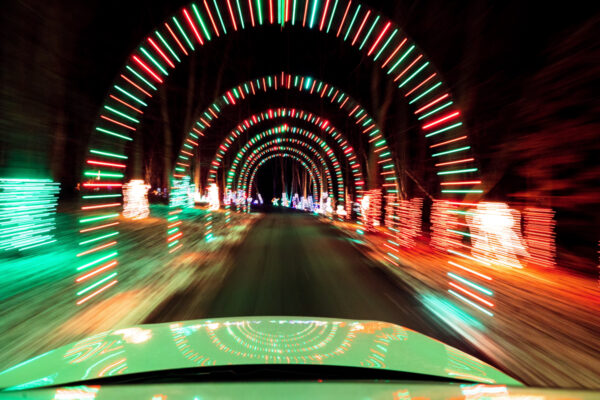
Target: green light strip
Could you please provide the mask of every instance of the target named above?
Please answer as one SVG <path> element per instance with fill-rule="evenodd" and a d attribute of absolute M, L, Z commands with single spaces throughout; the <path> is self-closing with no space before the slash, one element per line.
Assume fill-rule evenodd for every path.
<path fill-rule="evenodd" d="M 423 97 L 429 93 L 434 90 L 438 87 L 442 85 L 442 82 L 437 82 L 436 84 L 431 87 L 409 102 L 409 104 L 412 104 L 416 102 Z"/>
<path fill-rule="evenodd" d="M 220 10 L 215 0 L 213 0 L 213 3 L 216 10 L 222 27 L 224 34 L 227 34 L 227 32 L 223 19 L 221 15 Z"/>
<path fill-rule="evenodd" d="M 118 254 L 118 252 L 113 252 L 109 254 L 93 261 L 89 263 L 80 266 L 75 270 L 80 271 L 86 269 L 90 267 L 98 264 L 106 260 L 116 257 Z"/>
<path fill-rule="evenodd" d="M 138 123 L 140 121 L 130 116 L 111 107 L 107 105 L 105 105 L 104 108 L 112 112 L 113 113 L 123 117 L 133 122 Z"/>
<path fill-rule="evenodd" d="M 116 231 L 108 234 L 104 235 L 94 238 L 84 241 L 79 243 L 79 245 L 83 245 L 99 241 L 106 238 L 114 236 L 120 234 L 118 233 L 120 232 Z"/>
<path fill-rule="evenodd" d="M 331 25 L 332 25 L 333 18 L 338 4 L 338 0 L 335 0 L 334 6 L 333 6 L 331 14 L 328 25 L 326 31 L 326 33 L 329 33 Z"/>
<path fill-rule="evenodd" d="M 192 43 L 175 16 L 173 16 L 172 19 L 181 34 L 190 48 L 191 50 L 195 50 L 195 49 Z"/>
<path fill-rule="evenodd" d="M 117 272 L 114 272 L 101 280 L 91 285 L 84 289 L 83 289 L 76 293 L 77 295 L 78 296 L 79 296 L 89 291 L 98 286 L 117 275 Z"/>
<path fill-rule="evenodd" d="M 413 45 L 399 58 L 399 60 L 388 70 L 387 74 L 390 74 L 415 48 L 417 46 Z"/>
<path fill-rule="evenodd" d="M 453 104 L 453 101 L 449 101 L 449 102 L 419 117 L 418 120 L 422 120 L 428 117 L 429 116 L 434 114 L 439 111 L 448 107 Z"/>
<path fill-rule="evenodd" d="M 121 159 L 128 159 L 128 157 L 127 156 L 114 153 L 92 149 L 91 148 L 90 153 L 103 156 L 116 158 Z"/>
<path fill-rule="evenodd" d="M 168 76 L 168 73 L 158 61 L 150 54 L 149 53 L 144 47 L 140 46 L 140 50 L 147 58 L 166 76 Z"/>
<path fill-rule="evenodd" d="M 345 42 L 347 38 L 357 17 L 361 7 L 361 4 L 359 4 L 356 10 L 352 20 L 347 30 L 345 37 L 344 36 L 344 40 Z"/>
<path fill-rule="evenodd" d="M 466 173 L 475 172 L 479 169 L 475 168 L 470 168 L 466 169 L 454 170 L 438 172 L 437 175 L 446 175 L 453 174 Z"/>
<path fill-rule="evenodd" d="M 237 4 L 238 13 L 239 15 L 242 29 L 245 29 L 244 20 L 244 19 L 241 8 L 240 1 L 241 0 L 236 0 Z"/>
<path fill-rule="evenodd" d="M 459 281 L 489 296 L 493 296 L 493 292 L 488 289 L 478 285 L 470 281 L 455 274 L 450 272 L 446 274 L 454 279 Z"/>
<path fill-rule="evenodd" d="M 85 195 L 81 197 L 84 199 L 90 199 L 107 198 L 122 197 L 122 195 L 120 194 L 106 194 L 104 195 Z"/>
<path fill-rule="evenodd" d="M 155 31 L 155 34 L 163 44 L 169 51 L 174 58 L 175 58 L 177 62 L 180 62 L 181 61 L 177 54 L 174 51 L 167 42 L 158 31 Z"/>
<path fill-rule="evenodd" d="M 212 40 L 211 39 L 211 36 L 209 31 L 208 31 L 199 11 L 194 3 L 192 3 L 192 8 L 196 17 L 199 22 L 203 32 L 205 35 L 208 41 Z"/>
<path fill-rule="evenodd" d="M 484 313 L 489 316 L 494 316 L 494 314 L 468 299 L 461 295 L 451 289 L 448 289 L 448 292 L 457 297 L 466 303 L 470 305 Z"/>
<path fill-rule="evenodd" d="M 107 173 L 99 171 L 85 171 L 83 176 L 100 177 L 107 177 L 122 178 L 124 175 L 120 173 Z"/>
<path fill-rule="evenodd" d="M 124 94 L 135 101 L 144 106 L 147 106 L 147 104 L 141 100 L 124 89 L 117 85 L 114 85 L 114 87 L 122 93 Z"/>
<path fill-rule="evenodd" d="M 462 126 L 462 122 L 459 122 L 457 123 L 444 128 L 437 130 L 426 135 L 424 136 L 426 137 L 430 137 L 457 127 Z"/>
<path fill-rule="evenodd" d="M 112 214 L 107 214 L 94 217 L 87 218 L 81 219 L 80 218 L 79 223 L 85 223 L 97 221 L 107 219 L 118 217 L 120 215 L 117 213 L 110 213 Z"/>
<path fill-rule="evenodd" d="M 147 86 L 156 91 L 158 89 L 153 85 L 141 75 L 134 69 L 131 66 L 127 65 L 126 68 L 131 72 L 138 78 L 147 85 Z"/>
<path fill-rule="evenodd" d="M 401 88 L 407 83 L 411 80 L 419 73 L 425 68 L 429 65 L 429 62 L 426 62 L 411 75 L 397 87 Z"/>
<path fill-rule="evenodd" d="M 466 190 L 442 190 L 442 193 L 483 193 L 483 190 L 479 190 L 475 189 L 468 190 L 464 189 Z"/>
<path fill-rule="evenodd" d="M 374 58 L 374 61 L 376 61 L 385 49 L 389 44 L 393 38 L 394 38 L 398 31 L 398 29 L 395 29 L 378 52 Z"/>
<path fill-rule="evenodd" d="M 96 130 L 112 136 L 120 138 L 126 140 L 132 141 L 133 139 L 127 136 L 123 135 L 117 133 L 103 128 L 97 127 L 96 126 Z"/>
<path fill-rule="evenodd" d="M 436 157 L 454 153 L 467 150 L 470 149 L 470 146 L 466 146 L 458 148 L 449 150 L 442 152 L 432 154 L 432 157 Z"/>
<path fill-rule="evenodd" d="M 371 27 L 367 33 L 360 46 L 359 45 L 359 50 L 362 50 L 363 47 L 370 36 L 373 30 L 377 24 L 380 17 L 378 14 L 377 16 Z"/>

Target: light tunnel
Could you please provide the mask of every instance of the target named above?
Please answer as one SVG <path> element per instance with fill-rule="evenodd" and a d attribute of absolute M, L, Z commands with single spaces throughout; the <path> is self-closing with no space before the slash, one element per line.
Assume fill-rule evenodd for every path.
<path fill-rule="evenodd" d="M 231 31 L 258 29 L 264 26 L 278 26 L 282 32 L 289 28 L 310 30 L 337 38 L 341 45 L 354 49 L 380 68 L 398 88 L 397 95 L 410 104 L 424 136 L 432 142 L 428 150 L 440 184 L 439 196 L 454 201 L 459 209 L 465 196 L 475 198 L 482 193 L 479 171 L 460 113 L 450 91 L 423 52 L 388 18 L 358 2 L 339 0 L 323 2 L 308 0 L 238 2 L 235 12 L 224 0 L 215 0 L 210 6 L 207 2 L 185 6 L 150 33 L 131 54 L 112 85 L 101 108 L 90 143 L 88 164 L 92 169 L 85 171 L 81 194 L 83 216 L 78 220 L 83 243 L 87 244 L 83 257 L 77 259 L 76 272 L 93 277 L 85 282 L 85 288 L 77 291 L 78 304 L 83 304 L 117 283 L 117 272 L 106 271 L 107 263 L 116 259 L 116 252 L 107 253 L 104 249 L 106 232 L 117 229 L 122 185 L 128 161 L 125 149 L 131 143 L 150 100 L 161 85 L 165 84 L 170 73 L 185 57 L 195 51 L 201 52 L 205 44 L 212 40 L 225 39 Z M 386 143 L 391 134 L 382 132 L 367 111 L 344 92 L 325 82 L 307 76 L 288 74 L 281 72 L 248 81 L 233 88 L 212 104 L 200 115 L 185 140 L 176 164 L 183 169 L 175 172 L 176 177 L 186 176 L 188 163 L 206 130 L 223 108 L 260 91 L 292 89 L 325 99 L 345 112 L 374 144 L 382 168 L 397 170 L 392 150 Z M 386 194 L 397 195 L 394 182 L 382 187 Z M 273 7 L 274 13 L 265 14 L 267 5 Z M 229 18 L 223 16 L 228 10 Z"/>
<path fill-rule="evenodd" d="M 328 185 L 326 178 L 323 178 L 323 174 L 318 165 L 313 158 L 314 154 L 309 148 L 305 149 L 291 146 L 283 146 L 275 143 L 267 146 L 259 151 L 252 157 L 247 159 L 242 168 L 234 186 L 248 195 L 250 191 L 249 178 L 251 172 L 256 171 L 255 168 L 258 163 L 267 155 L 273 152 L 286 152 L 290 154 L 296 154 L 309 164 L 318 178 L 319 188 L 315 195 L 322 193 Z"/>
<path fill-rule="evenodd" d="M 322 185 L 322 177 L 316 174 L 320 171 L 316 170 L 316 166 L 313 162 L 310 166 L 298 156 L 293 153 L 289 152 L 278 152 L 264 157 L 257 163 L 252 172 L 248 181 L 248 190 L 249 196 L 251 193 L 251 189 L 258 171 L 264 164 L 271 160 L 275 158 L 287 158 L 291 159 L 295 161 L 299 164 L 306 170 L 309 175 L 311 185 L 307 185 L 312 187 L 313 197 L 315 193 L 320 193 L 318 185 Z"/>

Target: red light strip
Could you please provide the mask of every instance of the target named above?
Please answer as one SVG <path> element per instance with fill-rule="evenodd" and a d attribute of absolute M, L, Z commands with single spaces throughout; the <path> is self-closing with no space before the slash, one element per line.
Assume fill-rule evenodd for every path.
<path fill-rule="evenodd" d="M 204 4 L 210 19 L 214 29 L 217 36 L 218 38 L 220 35 L 216 25 L 207 3 L 206 0 L 204 0 Z"/>
<path fill-rule="evenodd" d="M 126 81 L 144 94 L 149 97 L 152 97 L 152 95 L 148 92 L 142 88 L 134 82 L 125 76 L 126 75 L 121 74 L 120 76 Z"/>
<path fill-rule="evenodd" d="M 248 3 L 250 11 L 252 27 L 256 26 L 255 25 L 255 21 L 253 13 L 252 0 L 248 0 Z"/>
<path fill-rule="evenodd" d="M 74 281 L 78 283 L 88 278 L 117 265 L 117 261 L 113 261 L 108 264 L 90 272 L 82 276 L 79 277 Z"/>
<path fill-rule="evenodd" d="M 179 46 L 185 55 L 187 56 L 188 54 L 185 48 L 181 43 L 177 37 L 168 24 L 168 23 L 165 22 L 165 25 L 173 38 Z"/>
<path fill-rule="evenodd" d="M 305 27 L 306 20 L 307 16 L 308 8 L 310 1 L 308 0 L 305 3 L 305 8 L 303 22 L 302 26 Z"/>
<path fill-rule="evenodd" d="M 468 137 L 466 136 L 467 135 L 463 136 L 453 139 L 444 142 L 438 143 L 430 146 L 428 147 L 433 148 L 441 146 L 448 144 L 465 139 Z"/>
<path fill-rule="evenodd" d="M 83 187 L 120 187 L 123 185 L 120 183 L 115 183 L 85 183 L 84 182 Z"/>
<path fill-rule="evenodd" d="M 479 180 L 477 181 L 465 181 L 447 182 L 442 182 L 441 185 L 472 185 L 481 184 L 481 181 Z"/>
<path fill-rule="evenodd" d="M 451 165 L 456 164 L 474 161 L 474 158 L 466 158 L 468 159 L 464 159 L 453 161 L 435 164 L 436 167 L 443 166 Z"/>
<path fill-rule="evenodd" d="M 82 233 L 84 233 L 97 230 L 100 229 L 106 228 L 112 226 L 118 225 L 120 223 L 118 222 L 113 222 L 115 223 L 111 223 L 94 227 L 89 228 L 80 230 L 79 232 Z"/>
<path fill-rule="evenodd" d="M 456 284 L 453 282 L 449 282 L 449 285 L 472 297 L 489 306 L 490 307 L 494 307 L 494 304 L 469 291 Z"/>
<path fill-rule="evenodd" d="M 422 82 L 414 88 L 404 95 L 406 97 L 410 96 L 413 92 L 417 90 L 423 85 L 433 78 L 437 75 L 437 73 L 433 73 L 432 75 L 427 78 Z"/>
<path fill-rule="evenodd" d="M 353 46 L 358 38 L 369 16 L 370 16 L 371 10 L 367 10 L 369 11 L 366 13 L 364 18 L 351 44 Z"/>
<path fill-rule="evenodd" d="M 391 25 L 391 22 L 388 22 L 381 32 L 380 34 L 372 46 L 367 54 L 369 57 L 375 49 L 376 47 L 379 43 L 384 35 L 387 31 Z"/>
<path fill-rule="evenodd" d="M 270 19 L 270 23 L 273 24 L 273 0 L 269 0 L 269 11 Z"/>
<path fill-rule="evenodd" d="M 96 291 L 84 298 L 83 298 L 76 303 L 78 305 L 80 305 L 99 294 L 110 287 L 114 285 L 119 281 L 116 280 L 114 280 L 108 284 L 100 289 Z"/>
<path fill-rule="evenodd" d="M 403 46 L 407 41 L 407 38 L 405 38 L 397 47 L 393 52 L 386 60 L 382 65 L 381 68 L 383 69 L 391 60 Z"/>
<path fill-rule="evenodd" d="M 111 167 L 120 168 L 125 168 L 126 166 L 127 165 L 121 164 L 113 163 L 97 161 L 98 160 L 87 160 L 86 162 L 89 164 L 95 165 L 99 165 Z"/>
<path fill-rule="evenodd" d="M 185 17 L 187 21 L 189 26 L 191 27 L 194 34 L 200 44 L 203 46 L 204 42 L 192 19 L 187 10 L 184 7 L 183 12 Z"/>
<path fill-rule="evenodd" d="M 331 0 L 327 0 L 325 5 L 324 10 L 320 24 L 319 29 L 321 31 L 322 31 L 326 17 L 327 11 L 328 11 L 329 1 Z"/>
<path fill-rule="evenodd" d="M 227 0 L 227 3 L 229 11 L 233 26 L 234 26 L 234 30 L 237 31 L 237 26 L 236 22 L 232 8 L 231 3 L 230 5 L 230 0 Z"/>
<path fill-rule="evenodd" d="M 179 232 L 172 236 L 167 239 L 167 242 L 170 242 L 178 238 L 182 237 L 182 232 Z"/>
<path fill-rule="evenodd" d="M 394 82 L 401 78 L 405 73 L 409 70 L 422 58 L 422 54 L 421 54 L 397 76 L 394 80 Z"/>
<path fill-rule="evenodd" d="M 414 112 L 416 113 L 414 114 L 418 114 L 423 111 L 437 103 L 443 100 L 448 97 L 450 96 L 447 93 L 443 95 L 424 106 Z"/>
<path fill-rule="evenodd" d="M 148 41 L 151 45 L 171 67 L 171 68 L 175 68 L 175 66 L 172 62 L 160 48 L 152 39 L 151 37 L 147 38 Z"/>
<path fill-rule="evenodd" d="M 104 249 L 112 246 L 116 244 L 117 242 L 118 241 L 113 241 L 108 243 L 89 250 L 85 251 L 76 255 L 79 257 L 85 255 Z"/>
<path fill-rule="evenodd" d="M 135 55 L 133 55 L 132 59 L 149 74 L 156 81 L 160 83 L 163 83 L 163 81 L 157 74 Z"/>
<path fill-rule="evenodd" d="M 460 111 L 456 111 L 454 112 L 446 115 L 437 120 L 423 126 L 423 129 L 428 129 L 438 125 L 448 120 L 455 118 L 460 115 Z"/>
<path fill-rule="evenodd" d="M 132 106 L 126 102 L 111 94 L 109 97 L 117 101 L 135 111 L 141 114 L 143 114 L 144 113 L 140 110 Z"/>
<path fill-rule="evenodd" d="M 338 30 L 336 36 L 337 37 L 339 37 L 339 35 L 343 26 L 348 13 L 350 6 L 351 8 L 352 0 L 350 0 L 348 4 L 342 19 Z"/>
<path fill-rule="evenodd" d="M 112 119 L 104 115 L 99 116 L 103 119 L 130 130 L 134 131 L 137 129 L 135 128 L 120 122 Z"/>
<path fill-rule="evenodd" d="M 89 206 L 85 206 L 81 207 L 82 210 L 86 210 L 97 209 L 107 208 L 119 206 L 122 204 L 120 203 L 111 203 L 107 204 L 97 205 Z"/>

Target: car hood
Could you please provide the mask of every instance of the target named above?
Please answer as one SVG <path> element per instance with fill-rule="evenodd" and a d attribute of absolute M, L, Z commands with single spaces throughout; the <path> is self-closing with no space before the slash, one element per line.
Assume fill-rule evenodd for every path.
<path fill-rule="evenodd" d="M 278 317 L 246 317 L 199 320 L 170 323 L 142 325 L 100 333 L 40 355 L 0 372 L 0 387 L 14 390 L 51 385 L 59 385 L 105 377 L 146 372 L 208 366 L 285 364 L 298 365 L 318 365 L 373 368 L 432 376 L 432 380 L 448 378 L 488 384 L 521 385 L 521 383 L 478 359 L 441 342 L 404 327 L 384 322 L 318 318 Z"/>

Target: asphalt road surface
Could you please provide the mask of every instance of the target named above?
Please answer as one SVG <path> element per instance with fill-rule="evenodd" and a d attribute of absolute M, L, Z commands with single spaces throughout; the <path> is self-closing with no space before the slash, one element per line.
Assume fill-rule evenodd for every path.
<path fill-rule="evenodd" d="M 250 316 L 302 316 L 377 320 L 395 323 L 428 335 L 482 359 L 486 358 L 435 320 L 414 296 L 410 288 L 386 273 L 383 268 L 363 255 L 357 245 L 335 228 L 310 215 L 291 212 L 266 213 L 251 229 L 246 239 L 230 256 L 231 267 L 222 287 L 216 290 L 213 296 L 207 295 L 210 291 L 200 285 L 191 284 L 185 291 L 177 294 L 157 308 L 145 322 L 154 323 L 206 318 Z"/>

